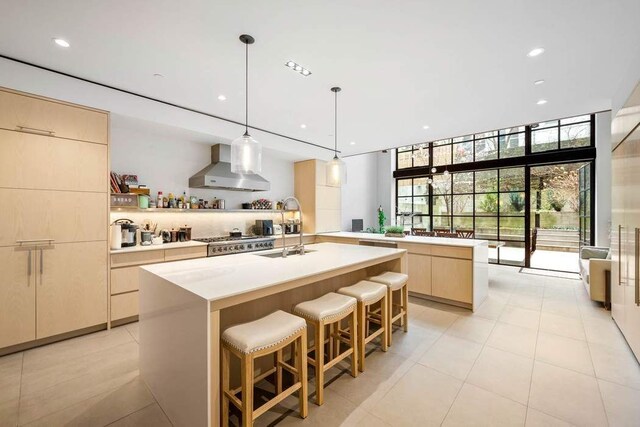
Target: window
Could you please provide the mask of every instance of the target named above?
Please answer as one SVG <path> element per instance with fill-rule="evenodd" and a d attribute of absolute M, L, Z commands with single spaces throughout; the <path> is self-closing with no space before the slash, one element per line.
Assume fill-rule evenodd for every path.
<path fill-rule="evenodd" d="M 404 225 L 407 230 L 413 227 L 423 227 L 423 224 L 428 223 L 431 209 L 429 202 L 430 188 L 426 178 L 410 178 L 408 179 L 400 179 L 396 181 L 396 186 L 397 202 L 396 209 L 397 211 L 396 224 L 400 225 Z"/>
<path fill-rule="evenodd" d="M 591 129 L 592 119 L 590 115 L 585 115 L 566 119 L 544 122 L 532 125 L 532 152 L 540 152 L 554 150 L 591 146 Z"/>

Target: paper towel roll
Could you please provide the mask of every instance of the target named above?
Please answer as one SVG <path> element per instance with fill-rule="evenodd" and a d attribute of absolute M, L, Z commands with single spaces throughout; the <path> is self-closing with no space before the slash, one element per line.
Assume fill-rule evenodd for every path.
<path fill-rule="evenodd" d="M 122 245 L 122 236 L 121 225 L 117 224 L 112 224 L 110 230 L 110 245 L 111 249 L 120 249 Z"/>

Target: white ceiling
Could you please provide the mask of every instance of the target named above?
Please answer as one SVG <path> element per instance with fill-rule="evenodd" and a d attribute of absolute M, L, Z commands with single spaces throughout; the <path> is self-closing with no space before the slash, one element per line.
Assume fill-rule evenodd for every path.
<path fill-rule="evenodd" d="M 250 124 L 329 147 L 333 145 L 333 96 L 329 87 L 340 85 L 339 148 L 347 155 L 548 119 L 610 109 L 615 92 L 639 74 L 627 72 L 638 60 L 640 2 L 636 0 L 548 0 L 426 1 L 242 0 L 162 0 L 106 1 L 62 0 L 58 1 L 2 0 L 0 19 L 0 53 L 96 81 L 243 122 L 244 118 L 244 47 L 237 38 L 242 33 L 252 34 L 257 40 L 250 48 Z M 257 132 L 253 135 L 273 149 L 317 156 L 318 150 L 311 152 L 304 145 Z M 212 134 L 229 139 L 242 135 L 241 126 L 208 124 Z M 189 128 L 184 113 L 162 117 L 165 124 Z M 313 72 L 306 78 L 284 66 L 286 60 L 294 60 Z M 72 44 L 68 50 L 52 44 L 52 37 L 62 37 Z M 547 51 L 537 58 L 528 58 L 526 52 L 541 45 Z M 139 102 L 139 108 L 151 110 L 158 106 Z M 549 101 L 542 107 L 535 104 L 542 97 Z M 547 81 L 539 87 L 532 84 L 538 78 Z M 224 103 L 216 99 L 220 93 L 228 98 Z"/>

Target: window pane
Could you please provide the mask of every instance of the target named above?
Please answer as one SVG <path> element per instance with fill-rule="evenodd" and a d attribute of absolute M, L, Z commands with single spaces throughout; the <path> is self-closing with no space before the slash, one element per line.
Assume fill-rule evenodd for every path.
<path fill-rule="evenodd" d="M 434 175 L 433 178 L 433 186 L 432 184 L 433 193 L 438 195 L 447 194 L 451 194 L 451 182 L 452 178 L 450 174 L 449 176 L 443 175 Z"/>
<path fill-rule="evenodd" d="M 499 141 L 500 157 L 503 158 L 515 157 L 520 156 L 524 156 L 525 152 L 525 133 L 520 133 L 516 134 L 501 136 L 499 137 Z"/>
<path fill-rule="evenodd" d="M 517 127 L 512 127 L 499 130 L 499 135 L 505 135 L 515 133 L 523 132 L 525 131 L 525 127 L 524 126 L 521 126 Z"/>
<path fill-rule="evenodd" d="M 467 135 L 465 136 L 464 136 L 453 138 L 452 142 L 455 143 L 466 141 L 472 141 L 473 139 L 473 135 Z"/>
<path fill-rule="evenodd" d="M 471 217 L 454 217 L 453 220 L 453 227 L 455 230 L 462 229 L 473 229 L 473 218 Z"/>
<path fill-rule="evenodd" d="M 553 121 L 542 122 L 532 125 L 533 130 L 534 129 L 540 129 L 552 127 L 557 127 L 559 122 L 557 121 L 559 120 L 555 120 Z"/>
<path fill-rule="evenodd" d="M 473 161 L 473 144 L 472 140 L 467 142 L 459 143 L 453 145 L 454 163 L 465 163 Z"/>
<path fill-rule="evenodd" d="M 450 144 L 451 143 L 451 139 L 446 139 L 442 140 L 434 141 L 433 144 L 435 146 Z"/>
<path fill-rule="evenodd" d="M 497 183 L 497 170 L 490 170 L 486 171 L 480 171 L 475 173 L 475 178 L 476 180 L 475 185 L 476 193 L 491 192 L 497 191 L 498 188 Z"/>
<path fill-rule="evenodd" d="M 476 161 L 495 159 L 497 158 L 497 142 L 496 138 L 484 138 L 486 139 L 476 140 L 475 143 L 475 155 Z"/>
<path fill-rule="evenodd" d="M 434 230 L 439 228 L 442 229 L 450 229 L 451 227 L 451 218 L 448 216 L 434 216 L 433 219 Z"/>
<path fill-rule="evenodd" d="M 412 162 L 411 151 L 407 151 L 409 152 L 399 152 L 398 155 L 398 169 L 402 169 L 412 167 Z"/>
<path fill-rule="evenodd" d="M 462 193 L 473 193 L 473 172 L 466 173 L 459 173 L 453 174 L 453 193 L 459 194 Z"/>
<path fill-rule="evenodd" d="M 452 151 L 451 149 L 451 145 L 445 145 L 439 146 L 434 147 L 433 152 L 433 164 L 436 166 L 447 165 L 451 164 L 451 155 Z"/>
<path fill-rule="evenodd" d="M 493 137 L 497 136 L 497 131 L 490 131 L 488 132 L 480 133 L 475 135 L 475 139 L 478 140 L 480 139 Z"/>
<path fill-rule="evenodd" d="M 403 213 L 412 212 L 412 199 L 409 197 L 399 197 L 398 200 L 398 213 Z"/>
<path fill-rule="evenodd" d="M 475 214 L 481 216 L 479 215 L 488 216 L 495 216 L 498 211 L 498 194 L 494 193 L 490 193 L 488 194 L 480 194 L 475 196 Z"/>
<path fill-rule="evenodd" d="M 429 185 L 427 182 L 427 178 L 417 178 L 413 180 L 413 195 L 415 196 L 419 196 L 428 195 L 429 191 Z"/>
<path fill-rule="evenodd" d="M 561 148 L 585 147 L 590 146 L 590 122 L 585 124 L 580 124 L 567 126 L 563 126 L 560 128 Z"/>
<path fill-rule="evenodd" d="M 562 119 L 560 122 L 561 125 L 571 124 L 575 123 L 584 122 L 590 121 L 590 115 L 582 115 L 584 116 L 579 116 L 571 118 Z"/>
<path fill-rule="evenodd" d="M 406 151 L 410 151 L 412 148 L 412 146 L 402 146 L 404 147 L 400 147 L 396 150 L 399 152 Z"/>
<path fill-rule="evenodd" d="M 499 197 L 500 201 L 500 215 L 524 215 L 525 205 L 525 196 L 524 192 L 511 192 L 509 193 L 501 193 Z"/>
<path fill-rule="evenodd" d="M 414 216 L 413 219 L 413 227 L 420 228 L 426 228 L 428 231 L 430 227 L 430 223 L 429 216 Z"/>
<path fill-rule="evenodd" d="M 410 196 L 412 195 L 411 190 L 412 192 L 411 186 L 412 180 L 410 179 L 400 179 L 397 181 L 398 185 L 398 197 L 405 196 Z"/>
<path fill-rule="evenodd" d="M 429 214 L 428 198 L 424 197 L 415 197 L 413 202 L 413 206 L 414 212 L 422 214 Z"/>
<path fill-rule="evenodd" d="M 500 240 L 524 240 L 524 218 L 512 218 L 500 218 Z"/>
<path fill-rule="evenodd" d="M 502 169 L 499 174 L 500 178 L 500 191 L 512 191 L 519 190 L 524 191 L 525 185 L 524 168 L 511 168 L 507 169 Z"/>
<path fill-rule="evenodd" d="M 475 233 L 475 237 L 479 239 L 497 239 L 497 218 L 478 217 L 476 218 Z"/>
<path fill-rule="evenodd" d="M 473 203 L 473 195 L 454 195 L 452 203 L 453 213 L 455 215 L 473 215 L 474 210 Z"/>
<path fill-rule="evenodd" d="M 558 131 L 556 127 L 547 129 L 537 130 L 532 131 L 532 152 L 539 152 L 557 149 L 558 135 Z"/>
<path fill-rule="evenodd" d="M 451 212 L 451 206 L 450 208 L 451 200 L 451 196 L 433 196 L 433 215 L 449 215 Z"/>

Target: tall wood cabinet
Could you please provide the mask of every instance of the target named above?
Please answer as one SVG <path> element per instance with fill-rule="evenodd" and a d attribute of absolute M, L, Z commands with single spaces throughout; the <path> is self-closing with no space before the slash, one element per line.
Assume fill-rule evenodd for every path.
<path fill-rule="evenodd" d="M 3 273 L 0 277 L 0 349 L 65 334 L 107 322 L 108 237 L 108 170 L 109 116 L 106 112 L 0 88 L 0 224 L 0 267 Z"/>
<path fill-rule="evenodd" d="M 614 147 L 612 158 L 612 281 L 611 287 L 612 316 L 620 328 L 636 357 L 640 360 L 640 84 L 615 118 L 612 125 L 612 136 Z"/>
<path fill-rule="evenodd" d="M 341 231 L 341 188 L 326 185 L 326 162 L 313 159 L 294 163 L 295 178 L 294 189 L 296 198 L 300 201 L 302 207 L 303 223 L 303 232 L 309 234 L 337 231 Z"/>

